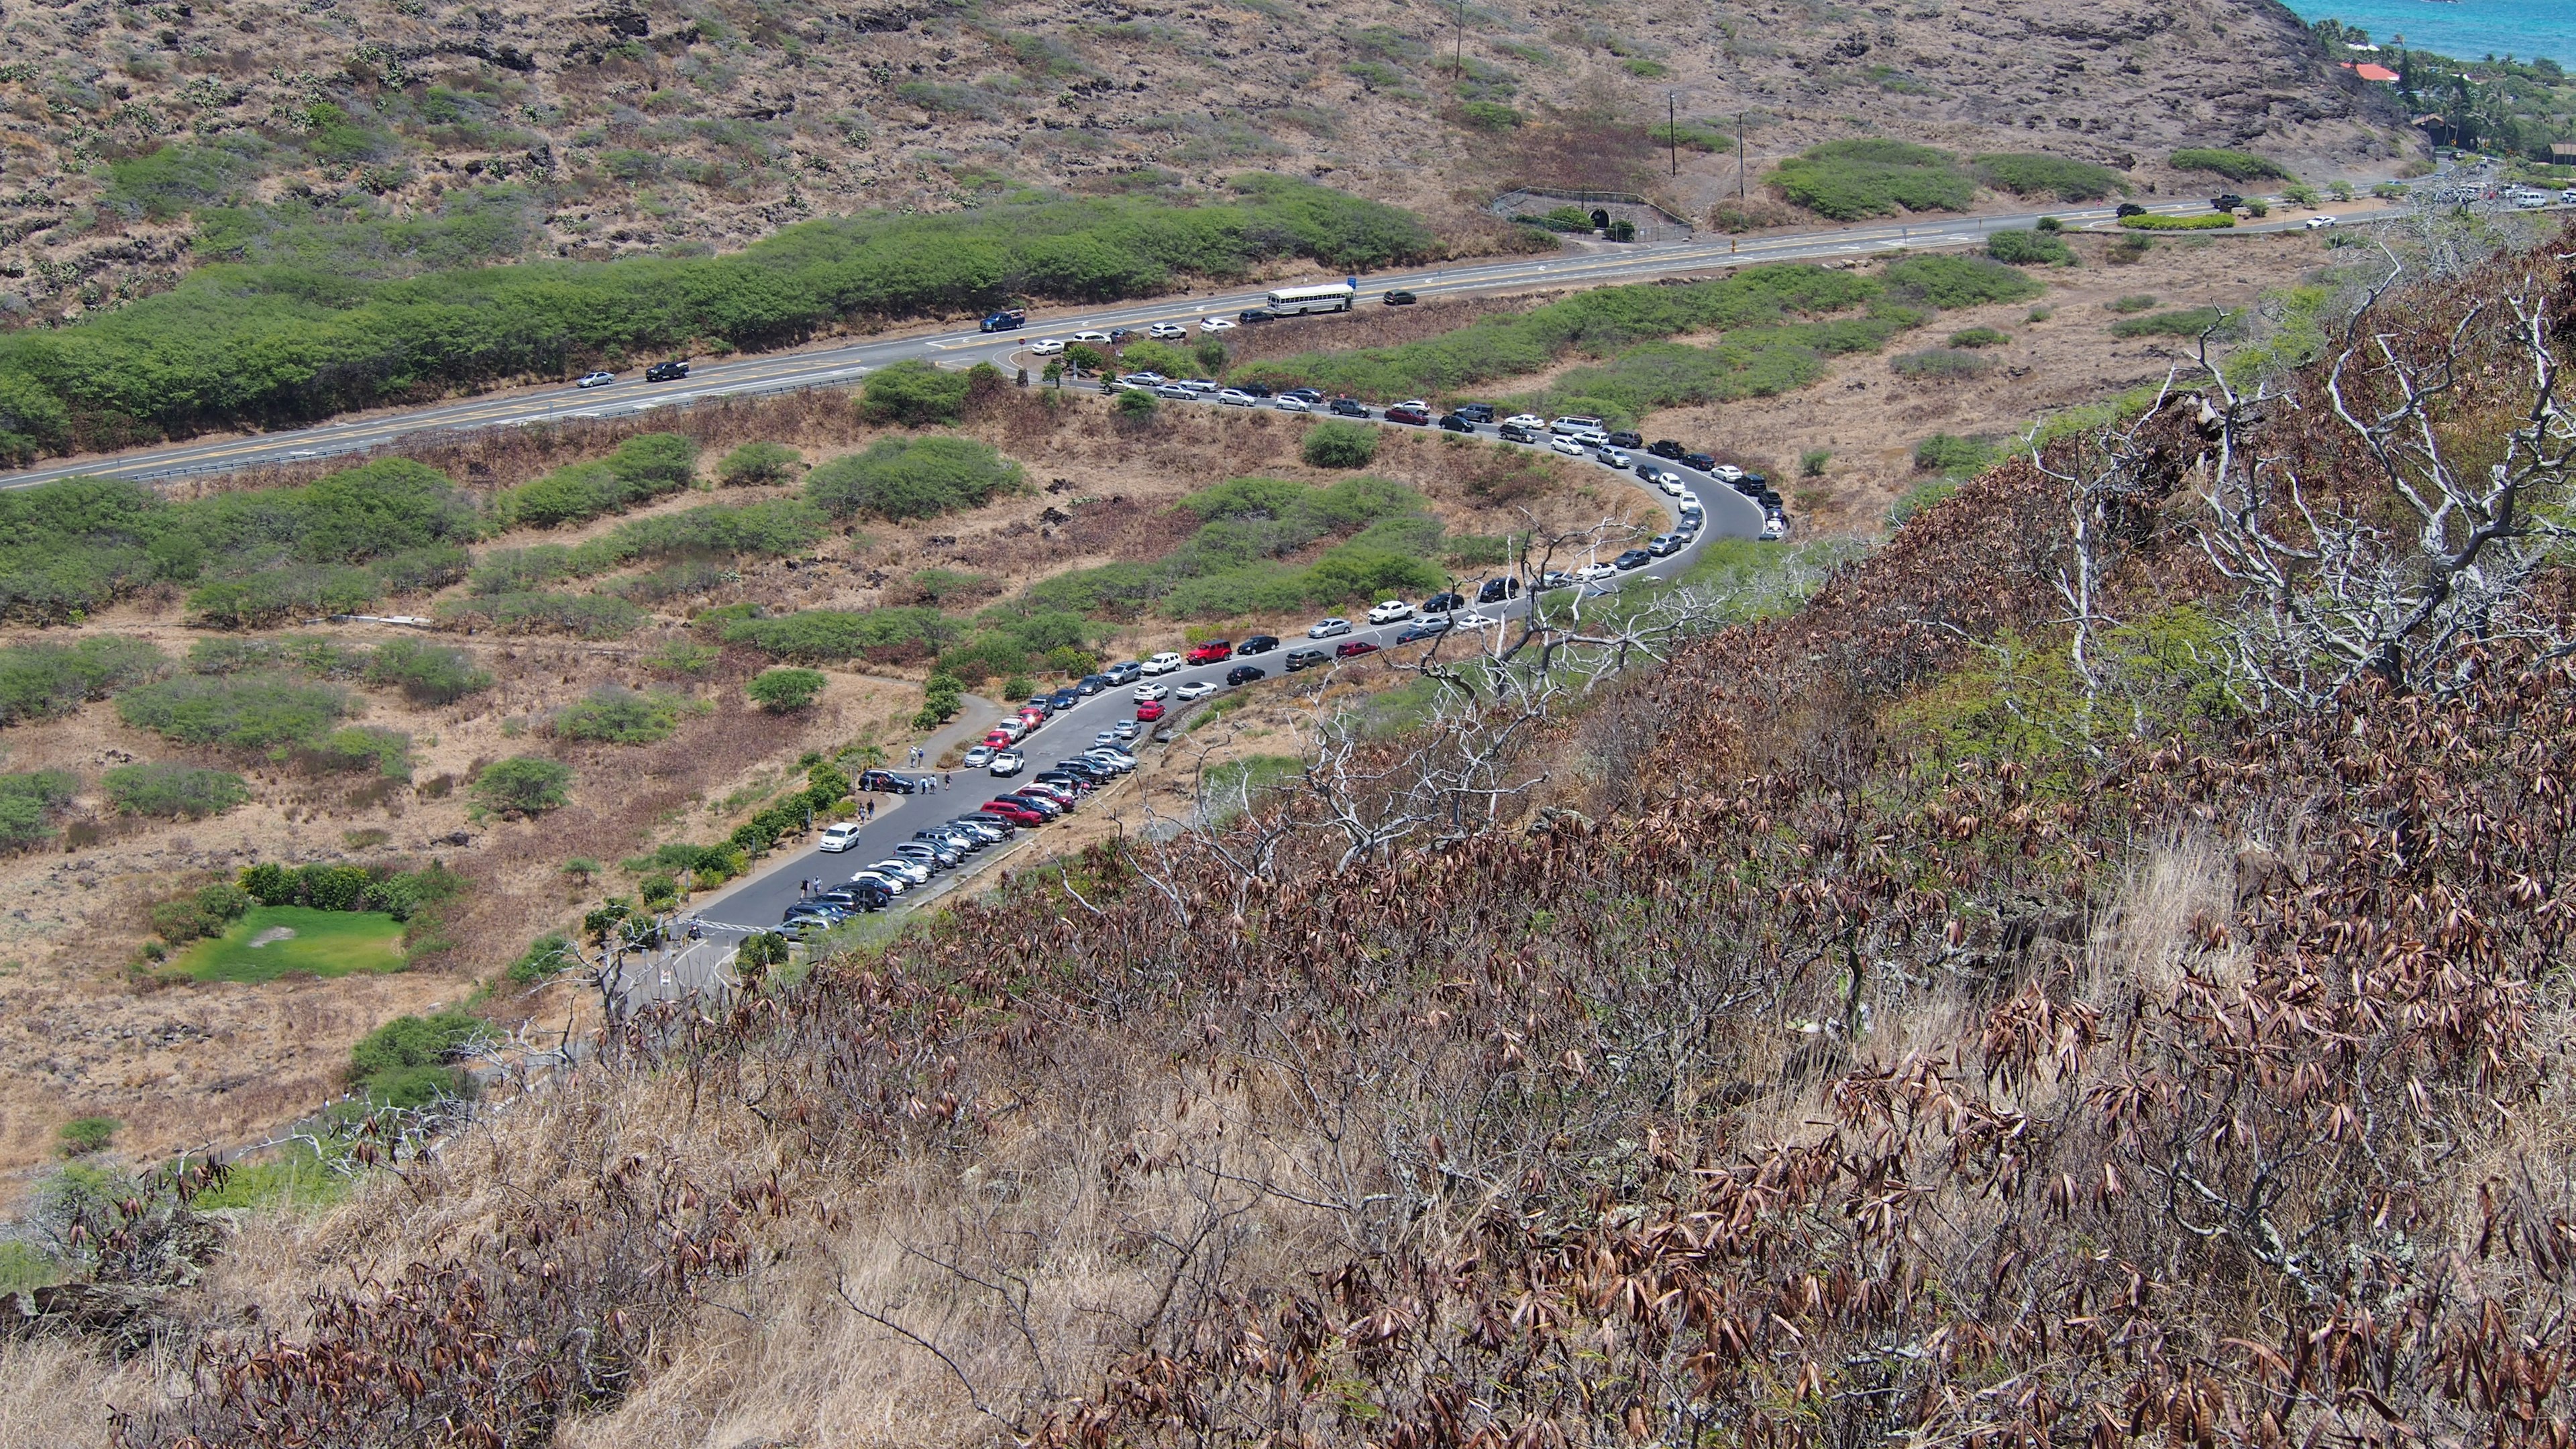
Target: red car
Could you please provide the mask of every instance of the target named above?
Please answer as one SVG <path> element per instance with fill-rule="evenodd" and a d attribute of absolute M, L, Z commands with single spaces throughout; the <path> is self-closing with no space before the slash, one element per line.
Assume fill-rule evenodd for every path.
<path fill-rule="evenodd" d="M 1014 826 L 1031 827 L 1044 823 L 1046 817 L 1040 813 L 1016 802 L 994 800 L 979 808 L 979 813 L 994 815 L 1011 822 Z"/>
<path fill-rule="evenodd" d="M 1165 705 L 1157 700 L 1138 704 L 1135 717 L 1139 723 L 1153 723 L 1165 715 Z"/>
<path fill-rule="evenodd" d="M 1350 640 L 1337 646 L 1335 653 L 1337 659 L 1347 659 L 1361 656 L 1379 651 L 1380 646 L 1367 640 Z"/>
<path fill-rule="evenodd" d="M 1431 416 L 1427 411 L 1398 405 L 1387 408 L 1384 415 L 1387 422 L 1415 425 L 1428 425 L 1431 421 Z"/>
<path fill-rule="evenodd" d="M 1197 665 L 1223 661 L 1232 657 L 1232 645 L 1230 641 L 1214 640 L 1193 647 L 1186 655 L 1187 664 Z"/>

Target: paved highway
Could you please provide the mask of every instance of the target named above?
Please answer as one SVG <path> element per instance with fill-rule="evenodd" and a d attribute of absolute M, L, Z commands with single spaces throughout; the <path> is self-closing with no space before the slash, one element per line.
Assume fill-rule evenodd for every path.
<path fill-rule="evenodd" d="M 1028 763 L 1022 773 L 1005 781 L 978 769 L 949 772 L 954 784 L 930 794 L 861 796 L 876 803 L 879 813 L 847 852 L 827 853 L 808 845 L 694 910 L 714 935 L 735 935 L 773 927 L 800 896 L 798 882 L 812 877 L 840 885 L 853 871 L 886 858 L 916 831 L 971 813 L 989 799 L 1093 746 L 1096 734 L 1134 715 L 1133 685 L 1107 689 L 1050 719 L 1017 747 Z M 1671 577 L 1688 567 L 1711 538 L 1757 538 L 1766 520 L 1761 505 L 1725 484 L 1676 463 L 1655 460 L 1657 467 L 1680 474 L 1706 510 L 1706 525 L 1685 548 L 1619 579 Z M 1225 691 L 1224 674 L 1239 663 L 1251 663 L 1268 670 L 1268 677 L 1239 688 L 1276 688 L 1285 675 L 1284 659 L 1289 650 L 1367 640 L 1388 649 L 1413 619 L 1373 627 L 1355 620 L 1350 635 L 1317 641 L 1291 635 L 1274 652 L 1183 669 L 1149 681 L 1172 688 L 1202 680 Z M 897 899 L 897 912 L 960 875 L 969 875 L 1051 827 L 1039 825 L 978 854 L 950 874 Z M 1626 480 L 1673 521 L 1679 518 L 1679 502 L 1594 458 L 1589 463 Z M 1457 631 L 1439 647 L 1452 658 L 1471 640 L 1492 638 L 1490 631 Z M 1470 605 L 1490 617 L 1507 618 L 1521 606 Z M 1384 661 L 1363 657 L 1331 668 L 1377 668 Z M 1604 544 L 1603 562 L 1634 544 L 1624 540 Z M 665 991 L 703 985 L 686 972 Z M 1569 570 L 1589 560 L 1565 559 L 1555 564 Z M 1494 440 L 1495 430 L 1485 426 L 1477 435 Z M 900 771 L 936 779 L 933 772 Z M 1096 800 L 1079 809 L 1104 809 Z M 980 740 L 982 727 L 966 737 Z M 1141 755 L 1146 745 L 1129 746 Z"/>
<path fill-rule="evenodd" d="M 1261 302 L 1269 284 L 1191 297 L 1173 297 L 1079 311 L 1034 312 L 1026 330 L 993 335 L 953 330 L 871 339 L 828 348 L 696 364 L 688 379 L 646 384 L 637 373 L 592 390 L 549 384 L 254 436 L 229 436 L 63 461 L 0 475 L 0 487 L 21 487 L 81 475 L 153 480 L 363 452 L 419 435 L 620 416 L 726 397 L 854 384 L 870 371 L 903 359 L 926 358 L 951 367 L 986 359 L 1002 366 L 1035 338 L 1232 314 Z M 1367 290 L 1406 289 L 1427 298 L 1640 280 L 1773 261 L 1826 259 L 1894 250 L 1978 245 L 1995 230 L 2030 227 L 2039 212 L 1832 228 L 1737 241 L 1722 238 L 1627 246 L 1372 275 Z M 2072 226 L 2108 220 L 2109 207 L 2049 212 Z M 2205 211 L 2204 200 L 2159 203 L 2156 212 Z M 2287 219 L 2239 230 L 2283 230 L 2301 223 Z"/>

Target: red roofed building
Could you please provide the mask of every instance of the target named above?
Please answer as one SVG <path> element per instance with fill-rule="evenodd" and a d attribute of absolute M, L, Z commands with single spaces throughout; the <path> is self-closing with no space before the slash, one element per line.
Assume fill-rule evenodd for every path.
<path fill-rule="evenodd" d="M 2342 68 L 2353 71 L 2362 80 L 2377 82 L 2395 82 L 2401 78 L 2398 73 L 2383 66 L 2371 63 L 2357 64 L 2346 62 L 2340 64 Z"/>

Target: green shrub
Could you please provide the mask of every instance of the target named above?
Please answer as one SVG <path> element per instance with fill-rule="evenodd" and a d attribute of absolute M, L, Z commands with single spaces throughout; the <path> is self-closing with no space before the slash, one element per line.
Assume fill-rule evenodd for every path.
<path fill-rule="evenodd" d="M 1950 335 L 1947 340 L 1947 345 L 1954 348 L 1982 348 L 2006 345 L 2011 340 L 2008 334 L 1992 328 L 1980 327 L 1961 330 Z"/>
<path fill-rule="evenodd" d="M 2121 314 L 2133 314 L 2153 309 L 2158 303 L 2158 298 L 2150 294 L 2129 294 L 2105 304 L 2108 310 Z"/>
<path fill-rule="evenodd" d="M 219 936 L 252 907 L 255 898 L 240 886 L 219 881 L 200 888 L 194 894 L 154 904 L 149 911 L 152 927 L 165 941 L 174 946 L 207 937 Z"/>
<path fill-rule="evenodd" d="M 0 849 L 25 849 L 52 837 L 48 823 L 52 813 L 71 800 L 77 791 L 77 779 L 67 771 L 46 771 L 0 774 Z"/>
<path fill-rule="evenodd" d="M 2051 195 L 2068 202 L 2092 200 L 2131 190 L 2125 179 L 2107 167 L 2039 153 L 2005 153 L 1976 156 L 1971 164 L 1975 175 L 1988 186 L 2022 196 Z"/>
<path fill-rule="evenodd" d="M 726 486 L 762 486 L 782 484 L 790 480 L 803 458 L 796 449 L 775 442 L 756 441 L 742 445 L 726 455 L 717 466 L 717 476 Z"/>
<path fill-rule="evenodd" d="M 827 682 L 826 676 L 814 670 L 798 668 L 777 668 L 763 671 L 745 686 L 746 695 L 763 709 L 773 713 L 785 713 L 806 708 L 820 695 Z"/>
<path fill-rule="evenodd" d="M 103 698 L 121 689 L 154 678 L 166 668 L 166 656 L 147 640 L 102 635 L 65 644 L 34 642 L 0 646 L 0 725 L 71 712 L 84 701 Z"/>
<path fill-rule="evenodd" d="M 1888 516 L 1891 526 L 1901 527 L 1913 517 L 1935 504 L 1956 494 L 1960 488 L 1959 482 L 1946 478 L 1918 484 L 1899 497 L 1890 507 Z"/>
<path fill-rule="evenodd" d="M 1502 132 L 1519 128 L 1525 122 L 1522 114 L 1508 105 L 1489 101 L 1469 101 L 1460 106 L 1461 118 L 1469 128 L 1489 132 Z"/>
<path fill-rule="evenodd" d="M 611 684 L 596 688 L 586 699 L 558 710 L 554 717 L 555 732 L 564 738 L 627 745 L 652 744 L 668 738 L 675 730 L 684 702 L 676 696 L 655 692 L 641 692 Z"/>
<path fill-rule="evenodd" d="M 2113 335 L 2124 338 L 2158 335 L 2195 338 L 2221 324 L 2227 314 L 2216 306 L 2175 310 L 2148 316 L 2129 317 L 2112 325 L 2110 330 Z"/>
<path fill-rule="evenodd" d="M 538 983 L 578 964 L 569 939 L 560 933 L 549 933 L 535 939 L 520 958 L 507 968 L 504 974 L 510 981 L 524 985 Z"/>
<path fill-rule="evenodd" d="M 492 687 L 493 676 L 475 666 L 470 657 L 460 650 L 409 639 L 395 639 L 379 647 L 366 663 L 364 677 L 368 684 L 397 687 L 413 702 L 426 705 L 447 705 Z"/>
<path fill-rule="evenodd" d="M 767 619 L 741 619 L 725 623 L 721 636 L 727 643 L 743 643 L 781 659 L 811 664 L 867 658 L 882 662 L 899 662 L 926 657 L 957 636 L 959 626 L 933 608 L 899 607 L 864 611 L 810 610 Z"/>
<path fill-rule="evenodd" d="M 1975 181 L 1959 169 L 1956 157 L 1940 150 L 1887 139 L 1865 138 L 1828 142 L 1781 163 L 1766 179 L 1792 203 L 1833 220 L 1852 220 L 1907 211 L 1963 210 L 1973 201 Z"/>
<path fill-rule="evenodd" d="M 2134 232 L 2166 232 L 2211 230 L 2233 228 L 2237 218 L 2231 213 L 2222 212 L 2184 216 L 2153 214 L 2132 215 L 2118 219 L 2118 226 Z"/>
<path fill-rule="evenodd" d="M 654 433 L 629 438 L 607 457 L 571 465 L 494 497 L 491 515 L 496 526 L 550 528 L 592 519 L 687 488 L 695 481 L 696 441 L 682 434 Z"/>
<path fill-rule="evenodd" d="M 1310 467 L 1352 469 L 1364 467 L 1373 460 L 1379 441 L 1379 430 L 1371 425 L 1341 420 L 1326 420 L 1314 424 L 1306 433 L 1301 444 L 1301 456 Z"/>
<path fill-rule="evenodd" d="M 2171 153 L 2170 164 L 2178 170 L 2214 173 L 2238 182 L 2267 178 L 2288 178 L 2290 174 L 2277 163 L 2255 154 L 2222 148 L 2184 148 Z"/>
<path fill-rule="evenodd" d="M 1929 380 L 1954 380 L 1978 377 L 1992 368 L 1992 361 L 1972 352 L 1941 348 L 1934 348 L 1903 354 L 1893 360 L 1892 367 L 1902 377 Z"/>
<path fill-rule="evenodd" d="M 1157 415 L 1160 401 L 1150 393 L 1139 388 L 1126 388 L 1119 392 L 1113 405 L 1120 420 L 1131 426 L 1140 425 Z"/>
<path fill-rule="evenodd" d="M 404 1108 L 424 1107 L 442 1097 L 464 1095 L 471 1084 L 463 1071 L 451 1063 L 485 1033 L 481 1022 L 464 1012 L 449 1010 L 426 1017 L 400 1016 L 367 1034 L 354 1046 L 345 1078 L 372 1106 Z"/>
<path fill-rule="evenodd" d="M 225 771 L 165 762 L 111 767 L 101 775 L 103 795 L 120 814 L 148 817 L 198 819 L 220 814 L 249 800 L 249 790 L 240 776 Z"/>
<path fill-rule="evenodd" d="M 1887 285 L 1897 293 L 1948 311 L 1982 304 L 2018 302 L 2044 294 L 2045 286 L 2018 269 L 1987 258 L 1950 255 L 1930 255 L 1910 258 L 1889 265 L 1882 274 Z"/>
<path fill-rule="evenodd" d="M 904 359 L 880 369 L 867 377 L 861 388 L 861 410 L 869 419 L 916 427 L 960 421 L 972 384 L 966 372 L 942 370 L 923 359 Z"/>
<path fill-rule="evenodd" d="M 1937 433 L 1918 444 L 1913 454 L 1913 465 L 1917 471 L 1937 472 L 1953 478 L 1969 477 L 1981 473 L 2001 459 L 2003 450 L 1984 440 Z"/>
<path fill-rule="evenodd" d="M 2014 265 L 2073 264 L 2076 259 L 2071 247 L 2058 235 L 2044 231 L 2008 230 L 1994 232 L 1988 239 L 1987 254 L 1998 261 Z"/>
<path fill-rule="evenodd" d="M 1002 457 L 991 445 L 951 434 L 882 438 L 863 451 L 816 467 L 806 479 L 805 494 L 810 502 L 836 518 L 862 514 L 893 520 L 926 518 L 982 506 L 998 493 L 1018 490 L 1023 475 L 1019 464 Z"/>
<path fill-rule="evenodd" d="M 89 1116 L 66 1122 L 58 1130 L 58 1152 L 66 1158 L 95 1154 L 110 1146 L 123 1125 L 118 1119 L 102 1116 Z"/>
<path fill-rule="evenodd" d="M 387 779 L 408 780 L 411 775 L 411 739 L 407 733 L 382 727 L 352 726 L 335 730 L 296 755 L 309 768 L 326 771 L 371 770 Z"/>
<path fill-rule="evenodd" d="M 180 742 L 249 751 L 281 751 L 318 740 L 352 710 L 348 692 L 336 685 L 308 682 L 279 674 L 220 676 L 179 676 L 137 686 L 117 698 L 118 715 L 128 723 Z"/>
<path fill-rule="evenodd" d="M 568 766 L 536 756 L 517 756 L 498 761 L 486 767 L 472 785 L 477 799 L 489 809 L 517 815 L 537 815 L 565 805 L 573 775 Z"/>
<path fill-rule="evenodd" d="M 2025 316 L 2025 321 L 2030 324 L 2036 324 L 2046 322 L 2054 316 L 2053 308 L 2046 305 L 2032 307 Z"/>
<path fill-rule="evenodd" d="M 1802 477 L 1824 477 L 1831 456 L 1830 451 L 1821 447 L 1804 451 L 1801 456 L 1800 471 Z"/>

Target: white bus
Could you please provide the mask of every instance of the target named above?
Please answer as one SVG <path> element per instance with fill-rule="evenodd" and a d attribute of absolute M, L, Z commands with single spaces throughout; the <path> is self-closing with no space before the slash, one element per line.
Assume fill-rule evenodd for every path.
<path fill-rule="evenodd" d="M 1283 288 L 1268 292 L 1265 302 L 1266 309 L 1281 315 L 1295 315 L 1313 312 L 1345 312 L 1351 310 L 1356 296 L 1356 286 L 1347 282 L 1325 285 Z"/>

